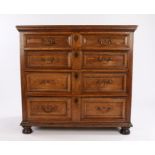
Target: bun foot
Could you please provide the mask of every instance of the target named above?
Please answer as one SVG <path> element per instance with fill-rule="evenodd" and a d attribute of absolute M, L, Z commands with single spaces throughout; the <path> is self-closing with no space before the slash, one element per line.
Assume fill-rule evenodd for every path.
<path fill-rule="evenodd" d="M 121 134 L 125 135 L 129 135 L 130 133 L 130 129 L 127 127 L 122 127 L 120 131 Z"/>
<path fill-rule="evenodd" d="M 23 129 L 22 133 L 23 132 L 25 134 L 31 134 L 32 132 L 32 130 L 30 126 L 24 126 Z"/>

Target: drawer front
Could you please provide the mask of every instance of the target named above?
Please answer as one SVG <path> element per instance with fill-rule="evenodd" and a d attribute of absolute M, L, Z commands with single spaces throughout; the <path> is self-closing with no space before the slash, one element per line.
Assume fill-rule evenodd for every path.
<path fill-rule="evenodd" d="M 31 120 L 36 120 L 41 121 L 42 119 L 49 120 L 53 119 L 56 120 L 71 120 L 71 99 L 69 98 L 58 97 L 58 98 L 51 97 L 47 98 L 43 97 L 32 97 L 27 99 L 27 111 L 28 119 Z"/>
<path fill-rule="evenodd" d="M 30 52 L 26 52 L 26 66 L 31 68 L 36 68 L 34 67 L 41 68 L 71 68 L 71 52 L 67 51 L 67 52 L 60 51 L 62 52 L 56 51 L 58 52 L 51 52 L 45 51 L 41 52 L 41 51 L 36 52 L 28 51 Z"/>
<path fill-rule="evenodd" d="M 125 119 L 125 117 L 126 109 L 125 111 L 126 105 L 126 99 L 124 98 L 82 98 L 81 103 L 81 120 L 98 121 L 111 121 L 116 119 L 121 120 Z"/>
<path fill-rule="evenodd" d="M 126 92 L 127 90 L 126 86 L 127 84 L 127 78 L 125 73 L 83 73 L 82 76 L 82 91 L 85 92 Z"/>
<path fill-rule="evenodd" d="M 71 46 L 71 34 L 64 34 L 58 33 L 60 34 L 25 34 L 25 38 L 24 45 L 25 48 L 38 48 L 36 47 L 43 48 L 52 48 L 50 49 L 55 48 L 53 49 L 58 48 L 70 48 Z"/>
<path fill-rule="evenodd" d="M 121 52 L 95 52 L 91 51 L 93 52 L 83 52 L 83 63 L 82 68 L 92 68 L 96 69 L 97 67 L 97 69 L 108 68 L 126 68 L 127 66 L 127 53 Z"/>
<path fill-rule="evenodd" d="M 50 72 L 52 73 L 28 73 L 26 76 L 27 86 L 27 90 L 31 92 L 36 91 L 43 91 L 60 92 L 69 92 L 67 93 L 71 92 L 71 73 L 56 73 Z"/>
<path fill-rule="evenodd" d="M 82 48 L 85 49 L 110 49 L 125 48 L 129 48 L 129 35 L 127 34 L 121 33 L 115 34 L 117 33 L 104 33 L 96 34 L 89 33 L 85 34 L 82 34 Z"/>

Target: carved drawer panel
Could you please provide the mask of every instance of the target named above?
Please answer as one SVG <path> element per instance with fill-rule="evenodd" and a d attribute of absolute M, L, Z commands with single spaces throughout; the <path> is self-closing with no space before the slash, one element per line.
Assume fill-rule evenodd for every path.
<path fill-rule="evenodd" d="M 56 49 L 55 48 L 61 49 L 60 48 L 66 49 L 64 48 L 71 48 L 71 34 L 64 34 L 58 33 L 60 34 L 25 34 L 25 38 L 24 47 L 27 48 L 46 48 L 44 47 L 52 49 L 52 48 Z"/>
<path fill-rule="evenodd" d="M 42 52 L 41 51 L 35 52 L 29 51 L 31 52 L 27 52 L 26 59 L 26 65 L 27 67 L 31 67 L 48 68 L 70 68 L 71 66 L 71 52 L 67 51 L 67 52 L 60 51 L 62 52 L 56 51 L 58 52 L 50 52 L 46 51 Z"/>
<path fill-rule="evenodd" d="M 84 34 L 83 32 L 82 37 L 82 48 L 85 49 L 115 49 L 119 48 L 117 49 L 124 48 L 129 48 L 129 36 L 128 34 L 120 33 L 98 33 L 94 34 L 92 33 L 88 33 Z"/>
<path fill-rule="evenodd" d="M 71 74 L 69 73 L 56 73 L 50 72 L 52 73 L 28 73 L 26 76 L 27 86 L 27 90 L 30 91 L 45 91 L 62 92 L 70 92 L 71 90 Z"/>
<path fill-rule="evenodd" d="M 93 52 L 83 52 L 83 68 L 93 68 L 97 69 L 96 68 L 100 69 L 105 68 L 123 68 L 127 67 L 127 53 L 123 52 L 117 52 L 119 53 L 113 52 L 95 52 L 91 51 Z"/>
<path fill-rule="evenodd" d="M 126 103 L 126 99 L 124 98 L 96 98 L 90 97 L 92 98 L 82 98 L 81 103 L 81 120 L 88 120 L 92 121 L 94 120 L 98 121 L 103 120 L 107 121 L 117 119 L 125 119 L 125 113 Z"/>
<path fill-rule="evenodd" d="M 82 91 L 85 92 L 125 92 L 127 91 L 127 87 L 126 86 L 127 80 L 126 73 L 83 73 L 82 78 Z"/>
<path fill-rule="evenodd" d="M 69 98 L 65 98 L 61 97 L 57 98 L 51 97 L 46 98 L 44 97 L 32 97 L 27 99 L 27 107 L 28 111 L 27 112 L 28 118 L 29 120 L 38 119 L 44 119 L 48 120 L 48 121 L 52 119 L 57 120 L 67 120 L 71 119 L 71 99 Z"/>

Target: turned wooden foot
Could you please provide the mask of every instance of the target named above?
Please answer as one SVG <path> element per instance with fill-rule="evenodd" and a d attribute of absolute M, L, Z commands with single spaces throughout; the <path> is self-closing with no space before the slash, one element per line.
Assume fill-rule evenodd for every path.
<path fill-rule="evenodd" d="M 30 126 L 23 126 L 23 131 L 21 131 L 25 134 L 29 134 L 32 133 L 32 130 Z"/>
<path fill-rule="evenodd" d="M 130 129 L 127 127 L 122 127 L 120 131 L 121 134 L 125 135 L 129 135 L 130 133 Z"/>

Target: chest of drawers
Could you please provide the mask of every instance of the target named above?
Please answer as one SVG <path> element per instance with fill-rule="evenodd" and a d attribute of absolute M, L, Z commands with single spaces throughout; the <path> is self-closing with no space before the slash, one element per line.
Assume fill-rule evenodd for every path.
<path fill-rule="evenodd" d="M 129 134 L 131 125 L 130 119 L 131 109 L 132 79 L 132 68 L 133 46 L 133 34 L 137 26 L 133 25 L 111 26 L 94 25 L 88 26 L 17 26 L 17 28 L 20 33 L 20 47 L 22 98 L 22 119 L 23 133 L 31 133 L 32 131 L 31 126 L 56 127 L 101 127 L 116 127 L 120 128 L 120 133 L 125 134 Z"/>

